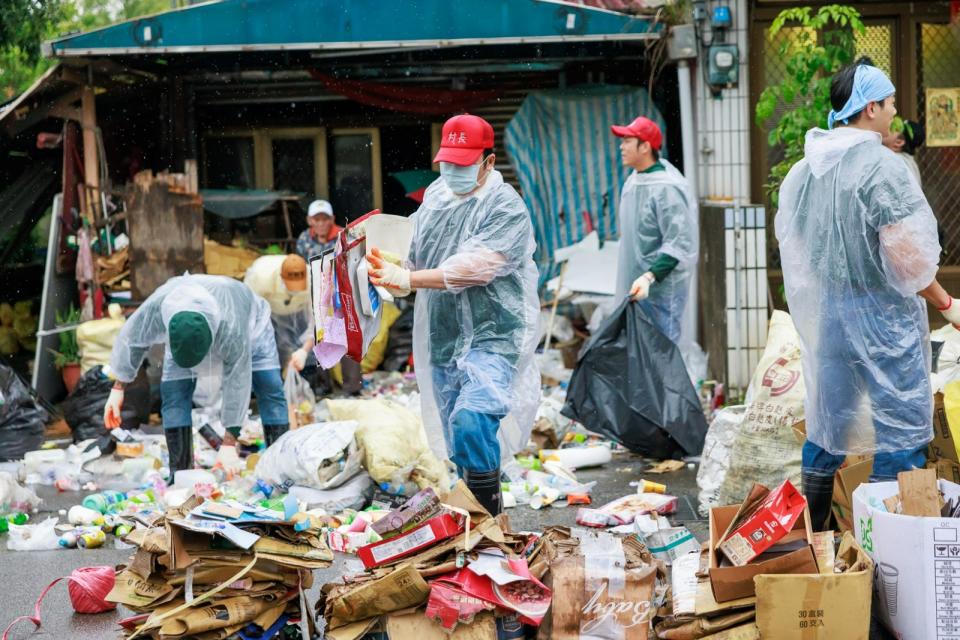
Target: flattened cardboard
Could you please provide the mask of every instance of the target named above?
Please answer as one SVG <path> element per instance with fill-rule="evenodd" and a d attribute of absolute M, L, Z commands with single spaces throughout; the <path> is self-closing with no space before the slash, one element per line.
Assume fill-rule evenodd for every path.
<path fill-rule="evenodd" d="M 703 637 L 701 640 L 760 640 L 761 636 L 755 624 L 751 622 L 741 626 L 736 627 L 732 629 L 725 630 L 718 633 Z"/>
<path fill-rule="evenodd" d="M 934 437 L 928 447 L 928 454 L 930 459 L 945 459 L 960 463 L 956 439 L 953 436 L 947 416 L 944 394 L 937 392 L 934 396 L 934 412 L 933 419 Z"/>
<path fill-rule="evenodd" d="M 902 513 L 907 516 L 936 517 L 940 516 L 940 503 L 937 485 L 936 471 L 932 469 L 915 469 L 908 471 L 902 471 L 898 473 L 898 483 L 900 494 Z"/>
<path fill-rule="evenodd" d="M 842 574 L 796 575 L 759 575 L 755 577 L 757 596 L 757 626 L 763 640 L 868 640 L 870 635 L 873 565 L 872 559 L 855 542 L 851 533 L 846 532 L 838 555 L 852 570 Z"/>
<path fill-rule="evenodd" d="M 927 467 L 935 470 L 937 474 L 938 479 L 943 479 L 956 484 L 960 484 L 960 464 L 950 459 L 941 458 L 939 459 L 929 459 Z"/>
<path fill-rule="evenodd" d="M 429 586 L 411 565 L 403 565 L 382 578 L 367 583 L 337 598 L 332 604 L 330 622 L 330 627 L 334 628 L 358 621 L 411 607 L 416 607 L 426 602 L 430 592 Z"/>
<path fill-rule="evenodd" d="M 422 610 L 411 612 L 392 614 L 386 617 L 385 628 L 389 640 L 450 640 L 453 636 L 443 631 L 440 625 L 426 618 Z M 485 612 L 477 615 L 471 624 L 460 624 L 456 627 L 455 636 L 456 640 L 496 640 L 497 636 L 495 616 L 491 613 Z"/>
<path fill-rule="evenodd" d="M 841 531 L 848 531 L 853 529 L 852 510 L 852 497 L 853 493 L 859 485 L 869 481 L 869 477 L 872 472 L 873 458 L 869 457 L 859 460 L 854 456 L 848 456 L 846 464 L 835 474 L 832 506 L 833 514 Z"/>
<path fill-rule="evenodd" d="M 809 525 L 809 513 L 806 507 L 790 532 L 780 542 L 785 543 L 802 539 L 808 543 L 802 548 L 765 561 L 755 562 L 739 567 L 732 566 L 720 567 L 721 558 L 717 546 L 724 532 L 730 527 L 743 505 L 722 506 L 710 509 L 710 543 L 709 578 L 715 599 L 719 603 L 755 596 L 754 576 L 761 574 L 778 574 L 819 573 L 814 550 L 811 543 L 814 537 Z"/>

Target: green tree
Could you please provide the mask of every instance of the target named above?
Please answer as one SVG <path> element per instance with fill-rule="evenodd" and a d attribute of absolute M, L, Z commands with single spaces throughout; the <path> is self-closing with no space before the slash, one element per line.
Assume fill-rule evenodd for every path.
<path fill-rule="evenodd" d="M 783 148 L 784 158 L 772 167 L 765 188 L 775 207 L 780 186 L 792 166 L 803 157 L 805 136 L 809 129 L 817 127 L 826 128 L 830 104 L 829 92 L 832 75 L 855 59 L 856 35 L 865 31 L 859 12 L 850 6 L 828 5 L 815 10 L 810 7 L 789 8 L 779 14 L 768 29 L 771 39 L 785 29 L 791 29 L 789 38 L 785 39 L 779 50 L 780 58 L 784 61 L 786 73 L 780 82 L 764 89 L 755 107 L 755 121 L 761 128 L 781 109 L 768 133 L 768 146 Z"/>
<path fill-rule="evenodd" d="M 0 101 L 10 99 L 24 90 L 40 75 L 55 62 L 40 55 L 42 42 L 70 32 L 85 31 L 109 25 L 113 23 L 171 9 L 171 0 L 66 0 L 0 0 Z"/>

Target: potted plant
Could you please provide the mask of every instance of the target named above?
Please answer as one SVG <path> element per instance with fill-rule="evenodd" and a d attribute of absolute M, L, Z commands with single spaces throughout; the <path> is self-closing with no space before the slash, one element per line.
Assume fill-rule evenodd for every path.
<path fill-rule="evenodd" d="M 81 378 L 80 355 L 75 328 L 59 332 L 59 350 L 50 350 L 54 357 L 55 366 L 61 371 L 63 381 L 68 393 L 72 393 Z M 58 327 L 72 326 L 80 322 L 80 311 L 71 304 L 69 310 L 64 314 L 56 312 L 56 323 Z"/>

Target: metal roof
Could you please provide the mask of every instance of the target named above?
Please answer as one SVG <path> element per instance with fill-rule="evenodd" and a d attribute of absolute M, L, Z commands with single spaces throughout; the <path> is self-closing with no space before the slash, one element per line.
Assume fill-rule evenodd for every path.
<path fill-rule="evenodd" d="M 553 0 L 227 0 L 205 3 L 112 25 L 98 30 L 70 35 L 44 43 L 45 54 L 57 57 L 107 55 L 196 53 L 201 52 L 306 51 L 434 47 L 531 43 L 642 40 L 660 37 L 662 25 L 646 18 Z"/>

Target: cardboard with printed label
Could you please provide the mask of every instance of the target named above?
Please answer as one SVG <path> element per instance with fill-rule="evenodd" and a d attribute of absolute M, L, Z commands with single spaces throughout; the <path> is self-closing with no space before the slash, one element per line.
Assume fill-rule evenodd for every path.
<path fill-rule="evenodd" d="M 934 398 L 934 412 L 933 419 L 934 437 L 928 447 L 928 457 L 932 459 L 945 459 L 960 463 L 960 455 L 958 455 L 957 441 L 954 436 L 948 416 L 948 409 L 953 407 L 954 403 L 952 395 L 948 400 L 943 393 L 935 393 Z M 955 429 L 960 427 L 960 425 L 954 425 Z"/>
<path fill-rule="evenodd" d="M 850 531 L 844 535 L 836 560 L 846 567 L 846 572 L 803 575 L 759 575 L 755 577 L 757 597 L 757 625 L 763 640 L 869 640 L 872 587 L 874 565 L 868 554 L 856 543 Z"/>
<path fill-rule="evenodd" d="M 589 637 L 598 640 L 647 640 L 651 620 L 656 612 L 653 603 L 656 568 L 652 566 L 622 571 L 622 585 L 617 584 L 619 576 L 610 576 L 600 579 L 589 579 L 584 557 L 570 557 L 551 564 L 550 581 L 553 592 L 552 606 L 540 629 L 539 638 L 550 638 L 554 640 L 578 640 Z M 612 629 L 618 631 L 615 637 L 604 632 Z"/>
<path fill-rule="evenodd" d="M 937 517 L 913 517 L 887 513 L 882 501 L 899 493 L 898 482 L 862 484 L 854 493 L 854 516 L 856 540 L 871 557 L 876 565 L 874 588 L 876 607 L 875 616 L 901 640 L 924 640 L 960 637 L 960 519 Z M 960 485 L 940 479 L 938 486 L 947 502 L 960 500 Z"/>
<path fill-rule="evenodd" d="M 794 524 L 806 508 L 806 498 L 786 479 L 781 485 L 769 491 L 758 501 L 752 499 L 767 489 L 761 485 L 755 485 L 747 501 L 744 502 L 720 543 L 718 548 L 734 565 L 743 566 L 750 562 L 782 540 L 792 529 Z"/>
<path fill-rule="evenodd" d="M 428 520 L 423 524 L 407 532 L 385 540 L 362 547 L 358 550 L 357 555 L 367 569 L 385 565 L 411 555 L 423 549 L 430 547 L 463 531 L 464 527 L 460 517 L 455 514 L 445 513 Z"/>
<path fill-rule="evenodd" d="M 755 596 L 754 576 L 761 574 L 787 574 L 818 573 L 818 566 L 812 544 L 813 533 L 809 525 L 809 514 L 806 508 L 794 524 L 792 530 L 779 542 L 787 544 L 802 541 L 806 543 L 800 548 L 766 560 L 752 562 L 742 566 L 722 566 L 723 558 L 718 549 L 719 544 L 728 528 L 734 520 L 741 507 L 737 505 L 723 506 L 710 509 L 710 552 L 708 573 L 714 597 L 718 603 Z"/>

